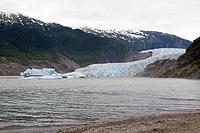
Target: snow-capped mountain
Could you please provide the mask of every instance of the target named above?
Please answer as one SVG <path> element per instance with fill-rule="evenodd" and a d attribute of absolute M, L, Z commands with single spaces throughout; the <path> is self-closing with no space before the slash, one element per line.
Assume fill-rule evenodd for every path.
<path fill-rule="evenodd" d="M 142 58 L 142 59 L 150 56 L 150 54 L 138 54 L 132 49 L 128 46 L 124 44 L 119 41 L 109 38 L 105 37 L 100 37 L 86 33 L 78 29 L 74 29 L 54 23 L 46 23 L 36 19 L 19 14 L 0 13 L 0 63 L 5 62 L 3 65 L 4 68 L 0 69 L 0 74 L 8 75 L 8 73 L 11 75 L 18 74 L 22 71 L 24 71 L 24 64 L 29 67 L 33 65 L 38 68 L 45 67 L 51 67 L 55 68 L 59 72 L 65 72 L 74 71 L 74 69 L 81 66 L 83 67 L 92 64 L 100 63 L 104 63 L 134 61 Z M 5 60 L 12 62 L 14 62 L 20 66 L 20 72 L 17 66 L 14 69 L 11 63 L 10 67 L 9 69 L 8 65 Z M 10 68 L 15 71 L 11 72 L 10 73 Z M 44 61 L 45 66 L 40 62 Z M 56 65 L 52 65 L 53 62 Z"/>
<path fill-rule="evenodd" d="M 89 28 L 85 27 L 80 29 L 84 31 L 84 32 L 96 35 L 102 37 L 107 37 L 119 40 L 123 43 L 127 44 L 135 50 L 138 51 L 151 49 L 158 48 L 187 48 L 191 42 L 187 40 L 181 38 L 174 35 L 172 35 L 165 33 L 153 31 L 135 30 L 104 30 Z"/>
<path fill-rule="evenodd" d="M 122 63 L 112 63 L 100 64 L 96 64 L 90 65 L 84 68 L 76 69 L 74 73 L 80 73 L 86 76 L 87 77 L 133 77 L 144 70 L 146 66 L 158 60 L 169 59 L 176 59 L 181 55 L 185 53 L 185 49 L 169 48 L 159 48 L 161 49 L 156 49 L 144 51 L 141 52 L 143 53 L 148 52 L 152 52 L 152 56 L 148 58 L 141 60 L 132 62 Z"/>
<path fill-rule="evenodd" d="M 142 32 L 139 30 L 115 30 L 117 29 L 111 30 L 112 29 L 105 30 L 95 29 L 84 27 L 86 28 L 81 28 L 81 30 L 83 30 L 85 32 L 101 36 L 102 37 L 106 37 L 104 36 L 108 37 L 118 39 L 126 40 L 130 42 L 133 42 L 135 38 L 144 38 L 148 35 L 146 35 Z"/>
<path fill-rule="evenodd" d="M 41 21 L 33 18 L 31 18 L 27 16 L 25 16 L 19 13 L 15 14 L 11 13 L 8 13 L 0 12 L 0 24 L 3 23 L 9 24 L 13 24 L 28 25 L 37 25 L 35 24 L 40 25 L 46 25 L 48 24 Z"/>

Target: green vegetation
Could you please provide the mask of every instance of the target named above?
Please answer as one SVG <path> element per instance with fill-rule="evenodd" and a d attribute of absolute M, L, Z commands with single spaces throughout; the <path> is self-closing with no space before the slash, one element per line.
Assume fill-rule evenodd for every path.
<path fill-rule="evenodd" d="M 187 76 L 197 73 L 198 71 L 198 70 L 194 68 L 190 70 L 187 74 Z"/>
<path fill-rule="evenodd" d="M 197 65 L 200 70 L 200 58 L 199 60 L 193 61 L 191 64 L 192 66 Z"/>
<path fill-rule="evenodd" d="M 7 57 L 8 59 L 15 60 L 26 61 L 31 59 L 38 60 L 46 60 L 53 61 L 55 53 L 61 54 L 73 60 L 83 66 L 93 63 L 98 63 L 101 59 L 104 54 L 104 51 L 107 50 L 108 58 L 116 58 L 115 62 L 119 62 L 124 60 L 126 56 L 127 52 L 128 46 L 122 44 L 115 40 L 108 38 L 104 37 L 104 38 L 89 34 L 83 32 L 79 30 L 74 30 L 70 28 L 61 26 L 62 25 L 54 24 L 44 25 L 42 26 L 38 24 L 23 25 L 19 24 L 8 24 L 2 23 L 0 26 L 0 57 Z M 114 52 L 117 57 L 110 57 L 113 55 L 109 55 L 109 51 Z"/>
<path fill-rule="evenodd" d="M 171 69 L 169 69 L 163 74 L 166 76 L 173 74 L 175 71 Z"/>

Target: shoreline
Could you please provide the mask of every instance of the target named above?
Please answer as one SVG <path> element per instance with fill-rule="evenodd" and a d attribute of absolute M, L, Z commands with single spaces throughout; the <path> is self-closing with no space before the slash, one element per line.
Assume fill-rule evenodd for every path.
<path fill-rule="evenodd" d="M 127 132 L 142 133 L 166 133 L 170 132 L 183 133 L 199 133 L 200 129 L 200 111 L 196 111 L 192 112 L 181 112 L 177 113 L 157 114 L 139 116 L 135 116 L 127 118 L 122 118 L 110 120 L 101 121 L 93 124 L 83 125 L 73 127 L 57 132 L 60 133 L 96 133 L 100 132 L 107 133 L 123 133 Z"/>
<path fill-rule="evenodd" d="M 199 133 L 200 129 L 200 111 L 194 110 L 195 111 L 178 112 L 170 113 L 158 114 L 138 115 L 125 118 L 116 118 L 104 120 L 96 121 L 92 122 L 94 123 L 82 124 L 78 124 L 72 125 L 68 124 L 54 125 L 39 126 L 17 127 L 9 127 L 0 129 L 0 133 L 19 133 L 17 132 L 24 133 L 39 133 L 43 132 L 48 133 L 100 133 L 98 132 L 105 133 L 133 133 L 131 132 L 138 133 L 170 133 L 174 132 L 179 133 Z"/>
<path fill-rule="evenodd" d="M 154 77 L 140 76 L 137 76 L 133 77 L 94 77 L 78 78 L 70 78 L 54 79 L 28 79 L 31 80 L 67 80 L 65 79 L 69 80 L 84 79 L 142 79 L 140 78 L 147 79 L 173 79 L 188 80 L 193 80 L 200 81 L 200 79 L 191 78 L 187 78 L 173 77 Z M 0 79 L 21 79 L 21 76 L 17 75 L 18 76 L 0 76 Z M 22 80 L 24 80 L 23 78 Z"/>
<path fill-rule="evenodd" d="M 79 125 L 73 125 L 67 124 L 69 125 L 54 125 L 38 126 L 15 126 L 5 127 L 0 129 L 0 133 L 39 133 L 43 132 L 48 133 L 54 133 L 58 132 L 62 130 L 65 130 L 66 128 L 75 127 Z"/>

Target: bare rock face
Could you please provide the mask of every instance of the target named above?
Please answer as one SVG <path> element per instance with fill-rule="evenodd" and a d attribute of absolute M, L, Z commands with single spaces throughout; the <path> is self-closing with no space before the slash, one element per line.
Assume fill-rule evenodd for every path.
<path fill-rule="evenodd" d="M 30 60 L 26 62 L 23 62 L 11 61 L 4 57 L 0 58 L 0 75 L 3 76 L 19 76 L 20 74 L 20 72 L 22 72 L 29 68 L 34 68 L 38 69 L 45 68 L 54 68 L 57 72 L 61 73 L 65 73 L 73 71 L 81 66 L 78 65 L 78 64 L 64 56 L 59 54 L 60 55 L 55 55 L 54 60 L 56 61 L 52 62 L 45 60 Z"/>
<path fill-rule="evenodd" d="M 177 60 L 178 64 L 177 62 L 177 67 L 180 68 L 184 67 L 190 64 L 195 61 L 200 61 L 200 36 L 198 39 L 194 40 L 194 42 L 186 49 L 186 53 L 179 57 L 178 62 Z"/>
<path fill-rule="evenodd" d="M 186 53 L 179 57 L 176 64 L 172 70 L 171 68 L 171 74 L 168 75 L 171 77 L 176 77 L 185 78 L 200 79 L 200 36 L 198 39 L 194 40 L 194 42 L 186 49 Z"/>
<path fill-rule="evenodd" d="M 64 73 L 69 72 L 71 72 L 78 68 L 80 68 L 80 65 L 75 62 L 72 60 L 71 60 L 64 56 L 60 54 L 56 54 L 54 58 L 54 60 L 58 65 L 59 63 L 59 67 L 57 68 L 59 68 L 58 72 Z"/>
<path fill-rule="evenodd" d="M 171 69 L 176 63 L 176 60 L 165 59 L 163 60 L 159 60 L 153 63 L 148 65 L 144 70 L 144 71 L 136 75 L 136 76 L 141 77 L 165 77 L 165 75 L 163 75 L 164 71 L 165 73 L 167 69 Z"/>
<path fill-rule="evenodd" d="M 13 75 L 11 76 L 16 76 L 20 74 L 20 72 L 21 72 L 27 69 L 27 66 L 25 66 L 16 62 L 12 62 L 8 60 L 6 59 L 8 58 L 3 57 L 1 58 L 0 59 L 0 75 L 3 76 L 9 76 Z"/>

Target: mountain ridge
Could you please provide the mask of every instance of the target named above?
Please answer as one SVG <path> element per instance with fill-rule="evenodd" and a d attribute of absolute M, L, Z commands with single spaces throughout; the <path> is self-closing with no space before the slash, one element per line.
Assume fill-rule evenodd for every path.
<path fill-rule="evenodd" d="M 100 36 L 101 37 L 107 37 L 116 39 L 126 44 L 134 49 L 134 50 L 139 51 L 151 49 L 160 48 L 187 48 L 191 42 L 189 40 L 183 39 L 177 36 L 170 34 L 160 32 L 156 31 L 135 30 L 103 30 L 91 28 L 84 27 L 80 29 L 87 33 L 89 33 Z"/>
<path fill-rule="evenodd" d="M 53 57 L 50 55 L 57 53 L 57 52 L 75 61 L 80 64 L 85 65 L 93 63 L 104 62 L 122 62 L 126 58 L 126 54 L 129 50 L 133 51 L 132 49 L 125 45 L 113 39 L 107 38 L 100 38 L 100 37 L 85 33 L 78 29 L 73 29 L 54 23 L 45 23 L 39 20 L 24 16 L 20 14 L 17 15 L 13 14 L 8 15 L 2 14 L 0 21 L 0 41 L 3 46 L 7 46 L 5 51 L 4 55 L 12 53 L 8 57 L 8 58 L 13 57 L 17 57 L 12 55 L 13 52 L 7 53 L 8 48 L 13 49 L 10 51 L 15 51 L 15 53 L 19 53 L 21 57 L 24 54 L 23 58 L 27 58 L 31 57 L 40 59 L 41 57 L 50 61 Z M 111 49 L 111 52 L 119 57 L 111 60 L 104 60 L 102 56 L 105 50 L 106 49 Z M 111 55 L 107 55 L 109 56 L 105 58 L 110 58 Z"/>

